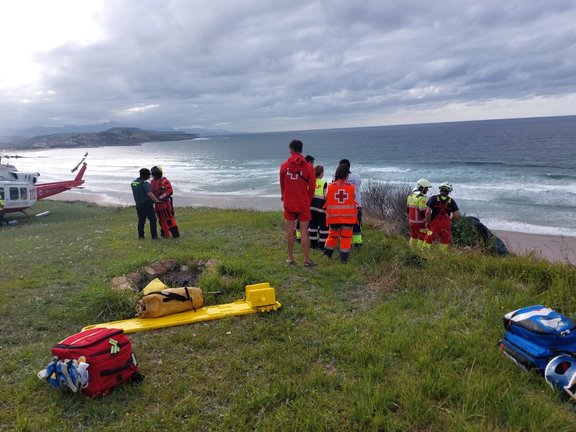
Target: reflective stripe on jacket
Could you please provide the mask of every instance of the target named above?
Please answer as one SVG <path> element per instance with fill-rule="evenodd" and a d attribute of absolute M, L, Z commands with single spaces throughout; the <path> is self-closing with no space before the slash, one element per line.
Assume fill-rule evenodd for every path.
<path fill-rule="evenodd" d="M 315 182 L 315 189 L 314 196 L 317 197 L 324 199 L 324 190 L 326 186 L 327 182 L 325 179 L 317 178 Z"/>
<path fill-rule="evenodd" d="M 316 179 L 316 184 L 315 189 L 314 196 L 312 200 L 310 210 L 314 212 L 325 213 L 325 209 L 324 208 L 326 200 L 324 195 L 326 186 L 327 185 L 327 181 L 323 179 Z"/>
<path fill-rule="evenodd" d="M 449 196 L 437 195 L 436 198 L 437 198 L 434 204 L 432 204 L 432 214 L 431 219 L 432 221 L 437 220 L 450 220 L 450 215 L 453 213 L 452 208 L 452 200 Z"/>
<path fill-rule="evenodd" d="M 328 185 L 325 209 L 326 209 L 327 224 L 341 224 L 354 225 L 357 221 L 357 206 L 355 200 L 355 187 L 353 184 L 342 181 L 336 181 Z"/>
<path fill-rule="evenodd" d="M 425 221 L 425 212 L 427 208 L 427 204 L 425 195 L 421 192 L 415 189 L 407 198 L 408 215 L 410 224 L 423 224 Z"/>

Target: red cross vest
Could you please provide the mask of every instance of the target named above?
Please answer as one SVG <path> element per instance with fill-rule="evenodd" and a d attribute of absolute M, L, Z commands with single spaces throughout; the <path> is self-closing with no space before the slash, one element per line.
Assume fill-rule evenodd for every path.
<path fill-rule="evenodd" d="M 355 201 L 355 186 L 350 183 L 342 181 L 337 181 L 329 184 L 327 189 L 326 204 L 325 203 L 327 225 L 338 224 L 353 225 L 357 223 L 357 207 Z"/>

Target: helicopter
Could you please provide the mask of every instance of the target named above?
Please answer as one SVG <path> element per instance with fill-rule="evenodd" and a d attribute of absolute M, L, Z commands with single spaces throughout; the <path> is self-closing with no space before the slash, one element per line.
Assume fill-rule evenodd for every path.
<path fill-rule="evenodd" d="M 1 163 L 2 156 L 0 156 L 0 200 L 4 200 L 4 205 L 3 214 L 9 213 L 20 212 L 30 218 L 29 214 L 26 211 L 38 201 L 71 189 L 79 187 L 84 183 L 83 176 L 87 168 L 85 160 L 89 153 L 86 153 L 80 162 L 70 171 L 73 173 L 80 168 L 76 176 L 73 180 L 62 181 L 40 184 L 36 182 L 41 173 L 35 172 L 21 172 L 13 165 L 5 163 Z M 6 156 L 5 154 L 4 159 L 20 157 L 18 156 Z"/>

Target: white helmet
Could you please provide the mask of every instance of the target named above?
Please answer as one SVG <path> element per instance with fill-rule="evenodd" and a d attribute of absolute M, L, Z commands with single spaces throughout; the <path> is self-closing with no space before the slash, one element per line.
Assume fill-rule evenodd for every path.
<path fill-rule="evenodd" d="M 439 185 L 439 190 L 441 191 L 443 190 L 449 193 L 453 190 L 453 188 L 451 184 L 447 182 L 443 182 L 443 183 Z"/>
<path fill-rule="evenodd" d="M 562 354 L 552 359 L 546 367 L 544 373 L 546 381 L 553 389 L 566 392 L 572 399 L 576 400 L 576 397 L 574 393 L 574 389 L 576 381 L 576 359 L 570 355 L 566 354 Z"/>
<path fill-rule="evenodd" d="M 416 184 L 416 188 L 428 188 L 432 187 L 432 185 L 429 180 L 425 179 L 426 178 L 422 178 L 418 180 Z"/>

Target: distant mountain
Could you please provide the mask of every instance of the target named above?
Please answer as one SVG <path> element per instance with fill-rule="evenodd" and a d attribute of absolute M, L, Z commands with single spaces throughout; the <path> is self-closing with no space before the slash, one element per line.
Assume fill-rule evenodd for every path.
<path fill-rule="evenodd" d="M 77 133 L 75 134 L 96 133 L 103 132 L 112 128 L 139 128 L 145 130 L 176 132 L 181 132 L 203 136 L 227 135 L 233 133 L 229 131 L 221 129 L 214 130 L 201 128 L 177 128 L 157 126 L 146 126 L 129 124 L 110 121 L 102 123 L 87 125 L 40 126 L 18 129 L 6 129 L 0 130 L 0 139 L 2 135 L 7 138 L 30 138 L 42 135 L 69 134 Z"/>
<path fill-rule="evenodd" d="M 16 146 L 20 143 L 26 140 L 26 138 L 21 136 L 0 136 L 0 147 L 11 147 Z"/>
<path fill-rule="evenodd" d="M 238 135 L 246 133 L 244 132 L 232 132 L 227 130 L 221 129 L 216 129 L 212 130 L 200 128 L 182 128 L 177 130 L 182 132 L 195 134 L 201 137 L 221 136 L 224 135 Z"/>
<path fill-rule="evenodd" d="M 10 143 L 10 147 L 22 149 L 39 148 L 66 148 L 89 147 L 116 146 L 138 145 L 145 142 L 162 141 L 174 141 L 189 140 L 199 137 L 195 134 L 190 134 L 179 131 L 146 131 L 138 128 L 114 127 L 101 132 L 91 133 L 62 133 L 36 136 L 17 143 L 15 142 Z"/>
<path fill-rule="evenodd" d="M 19 129 L 11 129 L 7 131 L 4 131 L 6 135 L 10 135 L 30 138 L 35 136 L 71 133 L 95 133 L 102 132 L 115 127 L 133 127 L 130 125 L 122 124 L 115 122 L 105 122 L 103 123 L 88 125 L 74 125 L 52 126 L 38 126 Z"/>

